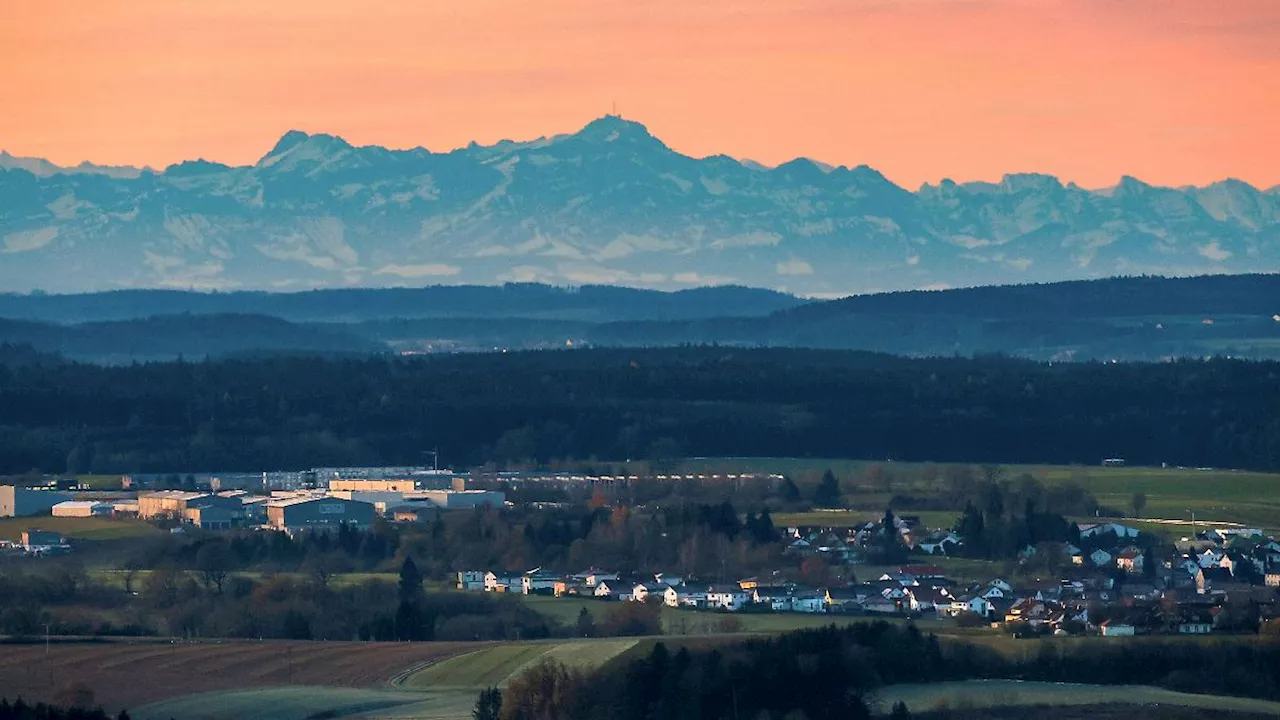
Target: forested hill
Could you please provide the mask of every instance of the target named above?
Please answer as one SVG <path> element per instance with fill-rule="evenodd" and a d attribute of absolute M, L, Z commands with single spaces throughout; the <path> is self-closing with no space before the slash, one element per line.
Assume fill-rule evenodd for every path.
<path fill-rule="evenodd" d="M 0 342 L 75 359 L 105 362 L 152 361 L 262 353 L 372 353 L 385 351 L 385 346 L 340 326 L 294 324 L 274 317 L 255 315 L 201 315 L 179 314 L 124 321 L 94 322 L 66 326 L 0 318 Z"/>
<path fill-rule="evenodd" d="M 88 295 L 48 296 L 0 295 L 0 324 L 0 342 L 23 344 L 76 359 L 108 361 L 217 357 L 252 352 L 456 352 L 596 346 L 650 347 L 700 345 L 795 347 L 863 350 L 913 356 L 1003 354 L 1048 360 L 1143 360 L 1214 356 L 1280 360 L 1280 274 L 1182 278 L 1136 277 L 1064 283 L 881 294 L 815 303 L 767 290 L 732 287 L 703 288 L 672 293 L 603 286 L 568 288 L 534 285 L 335 290 L 280 294 L 125 291 Z"/>
<path fill-rule="evenodd" d="M 605 322 L 621 320 L 672 320 L 732 316 L 760 316 L 804 304 L 805 300 L 774 291 L 734 286 L 705 287 L 669 292 L 600 285 L 561 287 L 537 284 L 508 284 L 497 286 L 434 286 L 418 288 L 369 288 L 321 290 L 287 293 L 247 292 L 205 292 L 170 290 L 125 290 L 97 293 L 57 295 L 33 294 L 0 294 L 0 317 L 60 323 L 139 319 L 161 314 L 231 314 L 268 315 L 292 321 L 355 322 L 372 320 L 434 318 L 533 318 Z"/>
<path fill-rule="evenodd" d="M 1102 457 L 1126 457 L 1131 463 L 1250 468 L 1280 470 L 1280 363 L 1220 360 L 1141 364 L 1052 364 L 997 358 L 906 359 L 865 353 L 782 349 L 676 348 L 504 353 L 409 358 L 271 358 L 108 367 L 33 361 L 27 352 L 0 353 L 17 361 L 0 367 L 0 472 L 72 470 L 86 472 L 253 470 L 420 462 L 422 448 L 440 447 L 444 461 L 459 467 L 487 462 L 646 458 L 661 460 L 681 455 L 838 457 L 971 462 L 1097 463 Z"/>
<path fill-rule="evenodd" d="M 856 296 L 780 311 L 777 315 L 793 321 L 808 321 L 849 314 L 946 315 L 996 319 L 1001 318 L 1068 319 L 1195 315 L 1246 315 L 1271 316 L 1280 312 L 1280 274 L 1248 274 L 1167 278 L 1158 276 L 1128 277 L 1040 284 L 988 286 L 947 290 L 899 292 Z"/>
<path fill-rule="evenodd" d="M 1036 285 L 1000 286 L 859 296 L 782 310 L 765 318 L 726 318 L 681 322 L 621 322 L 595 328 L 589 338 L 599 345 L 672 345 L 684 343 L 858 349 L 909 355 L 970 355 L 995 352 L 1040 359 L 1074 360 L 1089 359 L 1154 360 L 1173 357 L 1226 356 L 1280 359 L 1280 275 L 1243 275 L 1182 278 L 1135 277 Z"/>

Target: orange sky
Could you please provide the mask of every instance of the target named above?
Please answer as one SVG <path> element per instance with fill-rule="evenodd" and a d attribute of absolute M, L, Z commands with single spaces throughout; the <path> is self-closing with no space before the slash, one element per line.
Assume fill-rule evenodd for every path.
<path fill-rule="evenodd" d="M 1010 171 L 1045 171 L 1088 186 L 1112 185 L 1123 173 L 1161 184 L 1205 183 L 1231 176 L 1265 187 L 1280 183 L 1280 0 L 522 0 L 4 0 L 0 7 L 0 148 L 61 163 L 164 164 L 197 157 L 231 163 L 253 163 L 288 128 L 337 133 L 355 143 L 446 150 L 474 140 L 523 139 L 574 130 L 617 104 L 623 115 L 642 122 L 675 149 L 693 155 L 723 153 L 775 163 L 801 155 L 848 166 L 866 162 L 909 188 L 940 179 L 995 179 Z"/>

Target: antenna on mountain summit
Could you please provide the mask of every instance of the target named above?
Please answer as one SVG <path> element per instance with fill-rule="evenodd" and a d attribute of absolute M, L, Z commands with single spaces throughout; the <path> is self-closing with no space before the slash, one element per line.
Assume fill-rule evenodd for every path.
<path fill-rule="evenodd" d="M 611 115 L 615 117 L 619 117 L 617 108 L 616 99 L 612 104 L 612 110 Z"/>

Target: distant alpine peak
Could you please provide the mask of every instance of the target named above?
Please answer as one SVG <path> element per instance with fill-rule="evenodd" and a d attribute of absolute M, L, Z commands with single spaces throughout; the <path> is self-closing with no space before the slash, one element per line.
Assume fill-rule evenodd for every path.
<path fill-rule="evenodd" d="M 284 134 L 270 151 L 260 159 L 257 165 L 262 168 L 275 164 L 286 155 L 297 152 L 300 148 L 306 151 L 307 155 L 316 157 L 338 151 L 349 150 L 353 147 L 341 137 L 324 133 L 311 134 L 300 130 L 290 130 Z"/>
<path fill-rule="evenodd" d="M 591 121 L 572 137 L 582 140 L 597 142 L 648 142 L 666 146 L 650 133 L 646 126 L 638 122 L 626 119 L 620 115 L 610 114 Z"/>

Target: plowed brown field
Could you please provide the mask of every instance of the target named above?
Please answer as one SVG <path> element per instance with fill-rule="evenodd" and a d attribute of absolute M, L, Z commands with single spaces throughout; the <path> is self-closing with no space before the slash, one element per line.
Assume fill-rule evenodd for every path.
<path fill-rule="evenodd" d="M 268 641 L 207 641 L 198 643 L 138 642 L 62 643 L 50 645 L 47 658 L 45 644 L 0 644 L 0 695 L 32 701 L 58 701 L 74 683 L 83 683 L 94 692 L 94 701 L 110 713 L 190 693 L 269 686 L 316 685 L 363 688 L 379 686 L 406 670 L 480 647 L 478 643 L 388 643 Z"/>

